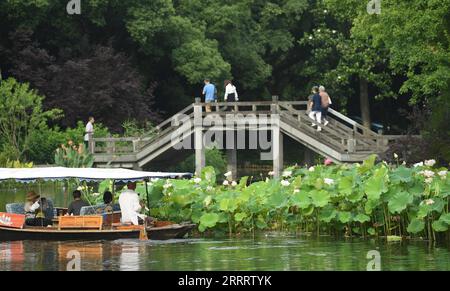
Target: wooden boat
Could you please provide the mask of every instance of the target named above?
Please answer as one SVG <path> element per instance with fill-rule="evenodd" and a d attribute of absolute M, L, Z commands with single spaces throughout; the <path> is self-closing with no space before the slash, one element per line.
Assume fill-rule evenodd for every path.
<path fill-rule="evenodd" d="M 15 241 L 30 240 L 53 241 L 86 240 L 92 241 L 99 240 L 135 239 L 139 239 L 141 231 L 139 227 L 124 229 L 113 228 L 109 230 L 87 229 L 79 230 L 63 229 L 61 230 L 56 227 L 46 228 L 48 227 L 27 227 L 22 229 L 18 229 L 5 227 L 0 227 L 0 241 Z M 154 240 L 161 240 L 178 239 L 182 238 L 197 226 L 194 224 L 174 224 L 160 227 L 147 227 L 146 231 L 149 239 Z"/>
<path fill-rule="evenodd" d="M 0 213 L 0 241 L 40 240 L 47 241 L 90 240 L 141 239 L 147 237 L 152 240 L 164 240 L 182 238 L 197 226 L 193 224 L 178 224 L 167 222 L 157 223 L 151 227 L 143 228 L 143 226 L 123 226 L 118 223 L 120 216 L 116 216 L 117 213 L 69 217 L 71 216 L 58 216 L 57 227 L 33 227 L 25 226 L 25 215 L 13 212 L 8 213 Z M 122 183 L 143 181 L 147 181 L 153 178 L 188 178 L 193 176 L 189 173 L 172 173 L 136 171 L 124 169 L 70 168 L 52 168 L 12 169 L 0 169 L 0 183 L 11 180 L 24 183 L 44 181 L 63 181 L 71 179 L 88 182 L 99 182 L 107 179 Z M 148 188 L 147 190 L 147 202 L 148 200 Z"/>

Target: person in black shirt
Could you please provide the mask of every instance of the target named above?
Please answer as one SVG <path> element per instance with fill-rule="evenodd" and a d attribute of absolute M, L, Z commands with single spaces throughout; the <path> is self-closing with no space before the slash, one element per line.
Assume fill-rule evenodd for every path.
<path fill-rule="evenodd" d="M 312 104 L 311 108 L 311 112 L 308 116 L 314 121 L 312 125 L 313 127 L 316 126 L 318 127 L 317 130 L 320 131 L 322 130 L 321 126 L 322 112 L 322 104 L 321 97 L 319 93 L 319 88 L 314 86 L 313 91 Z"/>
<path fill-rule="evenodd" d="M 78 190 L 77 190 L 73 192 L 73 195 L 74 201 L 69 205 L 68 210 L 68 215 L 79 216 L 81 208 L 85 206 L 89 206 L 89 204 L 85 201 L 81 199 L 81 192 Z"/>

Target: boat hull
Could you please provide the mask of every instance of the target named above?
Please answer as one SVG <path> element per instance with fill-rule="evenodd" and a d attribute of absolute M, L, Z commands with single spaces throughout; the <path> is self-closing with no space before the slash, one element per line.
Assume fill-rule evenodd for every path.
<path fill-rule="evenodd" d="M 137 239 L 138 239 L 140 234 L 140 230 L 63 230 L 39 228 L 28 229 L 16 229 L 0 227 L 0 241 L 22 241 L 29 240 L 52 241 L 60 241 L 87 240 L 91 241 L 98 240 Z M 147 233 L 148 238 L 152 240 L 164 240 L 182 238 L 196 226 L 189 223 L 189 225 L 174 225 L 162 227 L 148 228 Z"/>

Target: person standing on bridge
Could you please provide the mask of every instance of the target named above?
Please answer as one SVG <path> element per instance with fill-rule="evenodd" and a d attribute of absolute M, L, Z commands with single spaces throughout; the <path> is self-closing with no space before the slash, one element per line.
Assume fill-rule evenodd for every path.
<path fill-rule="evenodd" d="M 205 85 L 203 89 L 203 93 L 202 93 L 205 97 L 206 108 L 206 112 L 212 112 L 211 107 L 211 103 L 215 101 L 216 99 L 216 89 L 215 85 L 211 84 L 210 80 L 209 79 L 205 79 L 204 82 Z"/>
<path fill-rule="evenodd" d="M 311 113 L 310 111 L 309 117 L 314 121 L 312 125 L 313 127 L 318 126 L 317 131 L 321 131 L 322 130 L 321 126 L 322 108 L 321 97 L 319 93 L 319 89 L 317 86 L 313 87 L 313 92 L 314 94 L 312 98 Z"/>
<path fill-rule="evenodd" d="M 225 80 L 224 83 L 225 90 L 224 99 L 225 102 L 235 102 L 239 101 L 236 87 L 231 83 L 233 82 L 229 80 Z"/>
<path fill-rule="evenodd" d="M 94 124 L 95 120 L 93 116 L 89 117 L 89 120 L 86 126 L 85 131 L 84 140 L 86 152 L 87 151 L 89 150 L 89 142 L 92 137 L 93 137 L 94 131 Z"/>
<path fill-rule="evenodd" d="M 319 93 L 321 97 L 322 111 L 322 118 L 324 121 L 324 126 L 327 126 L 329 122 L 327 116 L 328 118 L 328 112 L 329 108 L 332 103 L 331 99 L 324 86 L 320 86 L 319 89 Z"/>

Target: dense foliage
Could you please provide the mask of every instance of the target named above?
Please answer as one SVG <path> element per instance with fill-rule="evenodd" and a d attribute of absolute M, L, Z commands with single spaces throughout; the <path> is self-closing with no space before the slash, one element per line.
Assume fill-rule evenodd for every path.
<path fill-rule="evenodd" d="M 383 163 L 375 164 L 375 156 L 361 164 L 325 166 L 317 166 L 309 168 L 293 167 L 284 171 L 282 180 L 274 179 L 253 183 L 246 176 L 239 183 L 226 180 L 222 186 L 216 186 L 215 174 L 212 168 L 205 169 L 201 176 L 190 180 L 153 181 L 151 191 L 154 199 L 150 213 L 158 218 L 179 221 L 191 220 L 198 224 L 201 232 L 211 230 L 218 232 L 224 231 L 232 234 L 274 229 L 279 230 L 333 234 L 340 235 L 425 237 L 433 241 L 449 231 L 450 221 L 449 205 L 450 195 L 450 181 L 447 168 L 434 168 L 435 160 L 426 161 L 411 167 L 400 165 L 393 166 Z M 156 199 L 159 192 L 160 198 Z"/>
<path fill-rule="evenodd" d="M 380 121 L 396 134 L 406 129 L 408 121 L 397 113 L 400 108 L 408 110 L 412 104 L 431 109 L 433 120 L 426 129 L 427 143 L 440 146 L 426 148 L 429 157 L 448 152 L 446 136 L 440 129 L 447 124 L 449 98 L 444 94 L 450 89 L 449 38 L 450 0 L 382 0 L 381 14 L 367 14 L 367 1 L 357 0 L 131 0 L 82 0 L 82 15 L 69 15 L 66 11 L 66 1 L 54 0 L 5 0 L 0 2 L 0 70 L 4 77 L 13 77 L 22 82 L 26 82 L 42 96 L 47 97 L 43 102 L 44 110 L 58 108 L 63 110 L 64 117 L 56 122 L 61 128 L 76 127 L 77 122 L 92 114 L 114 133 L 122 131 L 121 125 L 125 120 L 136 119 L 141 125 L 159 120 L 161 113 L 171 114 L 184 107 L 200 95 L 203 77 L 211 78 L 221 89 L 224 78 L 233 78 L 243 100 L 261 100 L 277 94 L 283 99 L 306 99 L 312 85 L 324 84 L 335 101 L 333 106 L 352 115 L 359 115 L 367 125 L 372 120 Z M 4 139 L 1 144 L 11 145 Z"/>

